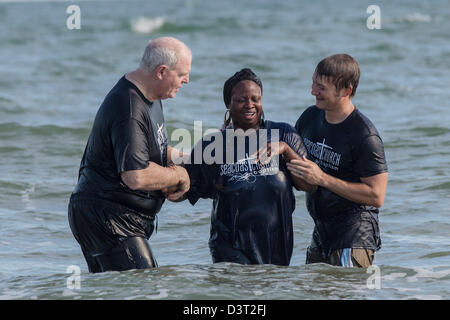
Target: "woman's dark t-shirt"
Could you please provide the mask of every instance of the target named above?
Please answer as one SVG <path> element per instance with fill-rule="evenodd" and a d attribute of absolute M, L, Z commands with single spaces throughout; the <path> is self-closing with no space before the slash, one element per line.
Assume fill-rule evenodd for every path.
<path fill-rule="evenodd" d="M 191 188 L 187 195 L 190 203 L 195 204 L 199 198 L 212 198 L 213 202 L 209 246 L 214 262 L 224 261 L 251 264 L 266 264 L 289 265 L 293 247 L 293 237 L 292 214 L 295 208 L 295 200 L 292 181 L 283 158 L 263 165 L 257 163 L 250 150 L 251 139 L 247 137 L 245 141 L 245 155 L 239 155 L 237 149 L 238 143 L 223 143 L 221 150 L 223 158 L 216 162 L 208 164 L 202 156 L 201 163 L 195 164 L 194 155 L 186 168 L 191 178 Z M 299 155 L 305 155 L 306 151 L 300 137 L 289 124 L 266 121 L 261 129 L 267 130 L 266 141 L 284 141 Z M 192 155 L 198 147 L 201 154 L 209 149 L 216 138 L 206 137 L 192 151 Z M 226 131 L 233 131 L 229 129 L 218 133 L 218 139 L 226 139 Z M 261 130 L 255 132 L 258 145 L 262 145 L 259 138 Z M 278 138 L 273 133 L 273 129 L 278 130 Z M 233 155 L 231 161 L 227 161 L 226 156 Z"/>

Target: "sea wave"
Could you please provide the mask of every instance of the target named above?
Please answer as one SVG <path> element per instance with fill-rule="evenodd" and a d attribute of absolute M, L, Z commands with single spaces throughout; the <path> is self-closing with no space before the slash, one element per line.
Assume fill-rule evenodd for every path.
<path fill-rule="evenodd" d="M 27 125 L 23 125 L 19 123 L 15 122 L 7 122 L 3 123 L 0 123 L 0 134 L 2 138 L 11 137 L 15 137 L 18 135 L 45 136 L 68 134 L 76 136 L 80 136 L 84 138 L 89 131 L 89 128 L 83 127 L 71 127 L 49 124 L 33 126 Z"/>
<path fill-rule="evenodd" d="M 415 12 L 416 13 L 409 14 L 403 17 L 401 17 L 393 19 L 394 22 L 405 23 L 428 23 L 432 21 L 432 17 L 431 16 L 427 14 L 423 14 Z"/>
<path fill-rule="evenodd" d="M 130 23 L 131 25 L 132 30 L 137 33 L 148 34 L 153 32 L 159 29 L 165 24 L 166 20 L 164 17 L 139 17 L 135 18 L 132 18 Z"/>
<path fill-rule="evenodd" d="M 64 285 L 68 275 L 61 272 L 63 265 L 55 274 L 51 269 L 39 276 L 20 276 L 4 279 L 0 288 L 0 299 L 131 299 L 135 300 L 146 299 L 240 299 L 244 298 L 277 300 L 290 299 L 386 299 L 407 299 L 412 297 L 416 299 L 448 299 L 448 291 L 444 283 L 449 279 L 450 270 L 444 266 L 429 268 L 416 267 L 412 268 L 384 265 L 377 266 L 372 270 L 353 268 L 342 268 L 320 264 L 290 267 L 282 267 L 270 265 L 244 266 L 231 263 L 221 263 L 209 265 L 175 265 L 143 270 L 132 270 L 120 272 L 106 272 L 99 274 L 81 273 L 81 290 L 67 290 Z M 380 278 L 380 288 L 371 291 L 368 286 L 374 275 L 373 270 L 378 270 Z M 418 288 L 417 283 L 430 281 L 441 283 L 437 288 Z M 121 289 L 125 286 L 134 288 L 133 292 Z M 43 242 L 38 251 L 50 244 Z M 266 288 L 277 288 L 278 293 Z"/>

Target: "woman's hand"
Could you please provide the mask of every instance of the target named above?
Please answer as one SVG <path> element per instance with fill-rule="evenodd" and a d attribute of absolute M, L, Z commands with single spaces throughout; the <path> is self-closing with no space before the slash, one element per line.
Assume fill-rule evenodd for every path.
<path fill-rule="evenodd" d="M 260 148 L 256 153 L 251 156 L 255 158 L 260 162 L 260 163 L 265 164 L 269 163 L 272 159 L 272 158 L 277 156 L 279 155 L 283 155 L 286 153 L 288 146 L 286 143 L 281 141 L 282 142 L 271 142 L 267 143 L 267 145 Z"/>

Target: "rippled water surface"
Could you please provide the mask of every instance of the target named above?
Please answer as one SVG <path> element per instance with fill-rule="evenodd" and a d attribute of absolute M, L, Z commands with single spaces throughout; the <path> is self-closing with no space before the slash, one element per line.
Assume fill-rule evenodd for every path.
<path fill-rule="evenodd" d="M 26 2 L 0 1 L 0 298 L 5 299 L 450 299 L 450 293 L 450 117 L 448 112 L 450 97 L 450 6 L 444 1 L 381 1 L 381 30 L 369 30 L 366 25 L 368 1 L 250 1 L 242 1 L 233 5 L 226 1 L 187 0 L 169 1 L 132 1 L 81 1 L 81 30 L 67 30 L 66 23 L 68 2 Z M 162 35 L 173 35 L 186 42 L 194 52 L 190 83 L 182 88 L 175 99 L 165 101 L 165 116 L 170 134 L 176 128 L 192 129 L 194 120 L 202 120 L 204 128 L 218 128 L 223 120 L 222 86 L 226 78 L 242 67 L 249 66 L 261 77 L 264 85 L 264 110 L 267 119 L 294 123 L 303 110 L 315 102 L 310 94 L 311 78 L 315 66 L 324 56 L 345 51 L 359 60 L 362 74 L 354 104 L 374 122 L 384 140 L 390 175 L 386 199 L 380 217 L 383 247 L 375 257 L 376 270 L 344 269 L 321 264 L 304 266 L 306 248 L 314 225 L 305 208 L 304 195 L 296 191 L 297 207 L 294 214 L 295 245 L 290 267 L 212 264 L 207 246 L 211 201 L 202 200 L 194 207 L 186 203 L 166 203 L 160 213 L 158 232 L 151 237 L 150 242 L 160 265 L 157 269 L 89 274 L 80 250 L 70 231 L 67 220 L 67 202 L 76 181 L 78 167 L 95 114 L 105 95 L 121 76 L 137 66 L 147 40 Z M 68 266 L 79 266 L 81 273 L 80 289 L 67 288 Z M 378 288 L 372 277 L 379 271 L 381 281 Z"/>

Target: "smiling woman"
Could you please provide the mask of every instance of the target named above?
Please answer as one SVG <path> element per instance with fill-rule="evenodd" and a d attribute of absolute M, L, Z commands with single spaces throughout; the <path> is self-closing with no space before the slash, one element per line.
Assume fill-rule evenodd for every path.
<path fill-rule="evenodd" d="M 295 198 L 293 192 L 293 187 L 304 190 L 310 188 L 302 180 L 292 177 L 285 164 L 292 159 L 298 159 L 306 153 L 302 140 L 293 127 L 285 123 L 280 123 L 264 120 L 262 106 L 262 84 L 258 77 L 249 69 L 242 69 L 225 82 L 223 94 L 229 116 L 224 125 L 235 132 L 243 132 L 245 152 L 237 152 L 239 143 L 221 143 L 222 153 L 226 159 L 220 159 L 211 164 L 203 159 L 199 165 L 193 161 L 185 167 L 191 179 L 191 190 L 186 194 L 191 204 L 195 204 L 199 198 L 209 198 L 214 199 L 211 222 L 211 234 L 209 245 L 213 262 L 233 262 L 243 264 L 266 264 L 289 265 L 293 248 L 293 237 L 292 214 L 295 208 Z M 258 148 L 266 148 L 271 150 L 269 161 L 263 167 L 256 156 L 252 156 L 250 150 L 256 150 L 255 142 Z M 213 141 L 207 136 L 193 149 L 202 148 L 202 153 Z M 224 129 L 217 139 L 224 138 L 228 130 Z M 278 162 L 277 155 L 282 155 Z M 229 154 L 233 155 L 229 162 Z"/>
<path fill-rule="evenodd" d="M 262 99 L 261 88 L 254 82 L 250 80 L 243 80 L 234 87 L 232 91 L 232 103 L 227 108 L 229 109 L 235 129 L 240 128 L 244 130 L 252 128 L 259 128 L 259 124 L 262 113 L 262 105 L 261 101 Z"/>
<path fill-rule="evenodd" d="M 165 299 L 172 300 L 222 299 L 231 300 L 350 300 L 378 300 L 450 299 L 450 164 L 449 88 L 450 80 L 450 51 L 448 45 L 450 6 L 440 5 L 444 1 L 375 1 L 345 0 L 345 4 L 335 1 L 281 1 L 265 0 L 237 2 L 186 0 L 162 1 L 12 1 L 0 0 L 0 24 L 5 31 L 0 31 L 0 168 L 0 299 L 40 300 L 77 299 L 131 300 Z M 194 133 L 192 123 L 202 120 L 203 128 L 221 126 L 226 108 L 221 97 L 224 81 L 248 64 L 263 80 L 263 109 L 266 119 L 294 125 L 297 118 L 316 99 L 311 94 L 311 76 L 322 55 L 346 51 L 360 62 L 362 76 L 354 102 L 374 123 L 382 136 L 390 171 L 389 183 L 379 222 L 383 238 L 382 249 L 376 252 L 374 263 L 381 268 L 381 289 L 370 290 L 365 286 L 369 275 L 365 269 L 344 269 L 323 264 L 305 265 L 306 249 L 310 243 L 314 222 L 307 212 L 304 193 L 294 191 L 297 203 L 293 214 L 294 246 L 289 268 L 270 265 L 243 266 L 230 263 L 212 264 L 208 244 L 213 200 L 199 200 L 194 206 L 166 201 L 158 215 L 158 232 L 149 239 L 160 268 L 90 274 L 78 244 L 72 235 L 67 220 L 67 202 L 75 184 L 82 154 L 101 100 L 122 75 L 137 64 L 148 39 L 163 35 L 174 36 L 187 43 L 193 52 L 192 74 L 175 98 L 162 101 L 170 146 L 177 143 L 170 135 L 178 128 Z M 164 24 L 150 33 L 138 33 L 130 24 L 130 18 L 144 16 L 156 23 L 157 17 L 164 17 Z M 366 24 L 368 3 L 377 3 L 381 6 L 382 30 L 368 30 Z M 338 163 L 328 140 L 309 140 L 331 167 Z M 66 9 L 73 2 L 81 8 L 81 30 L 68 30 Z M 65 281 L 71 274 L 65 272 L 70 264 L 81 268 L 81 290 L 67 290 Z M 168 318 L 181 318 L 182 308 L 176 308 L 178 314 Z M 276 313 L 270 309 L 271 318 L 282 318 Z M 230 163 L 224 171 L 233 171 Z"/>
<path fill-rule="evenodd" d="M 229 124 L 231 119 L 233 120 L 233 124 L 235 129 L 239 128 L 245 130 L 252 128 L 260 128 L 260 118 L 264 119 L 264 114 L 262 110 L 262 95 L 263 89 L 262 82 L 249 68 L 243 69 L 225 82 L 223 92 L 224 102 L 229 112 L 230 118 L 226 121 L 225 125 Z"/>

